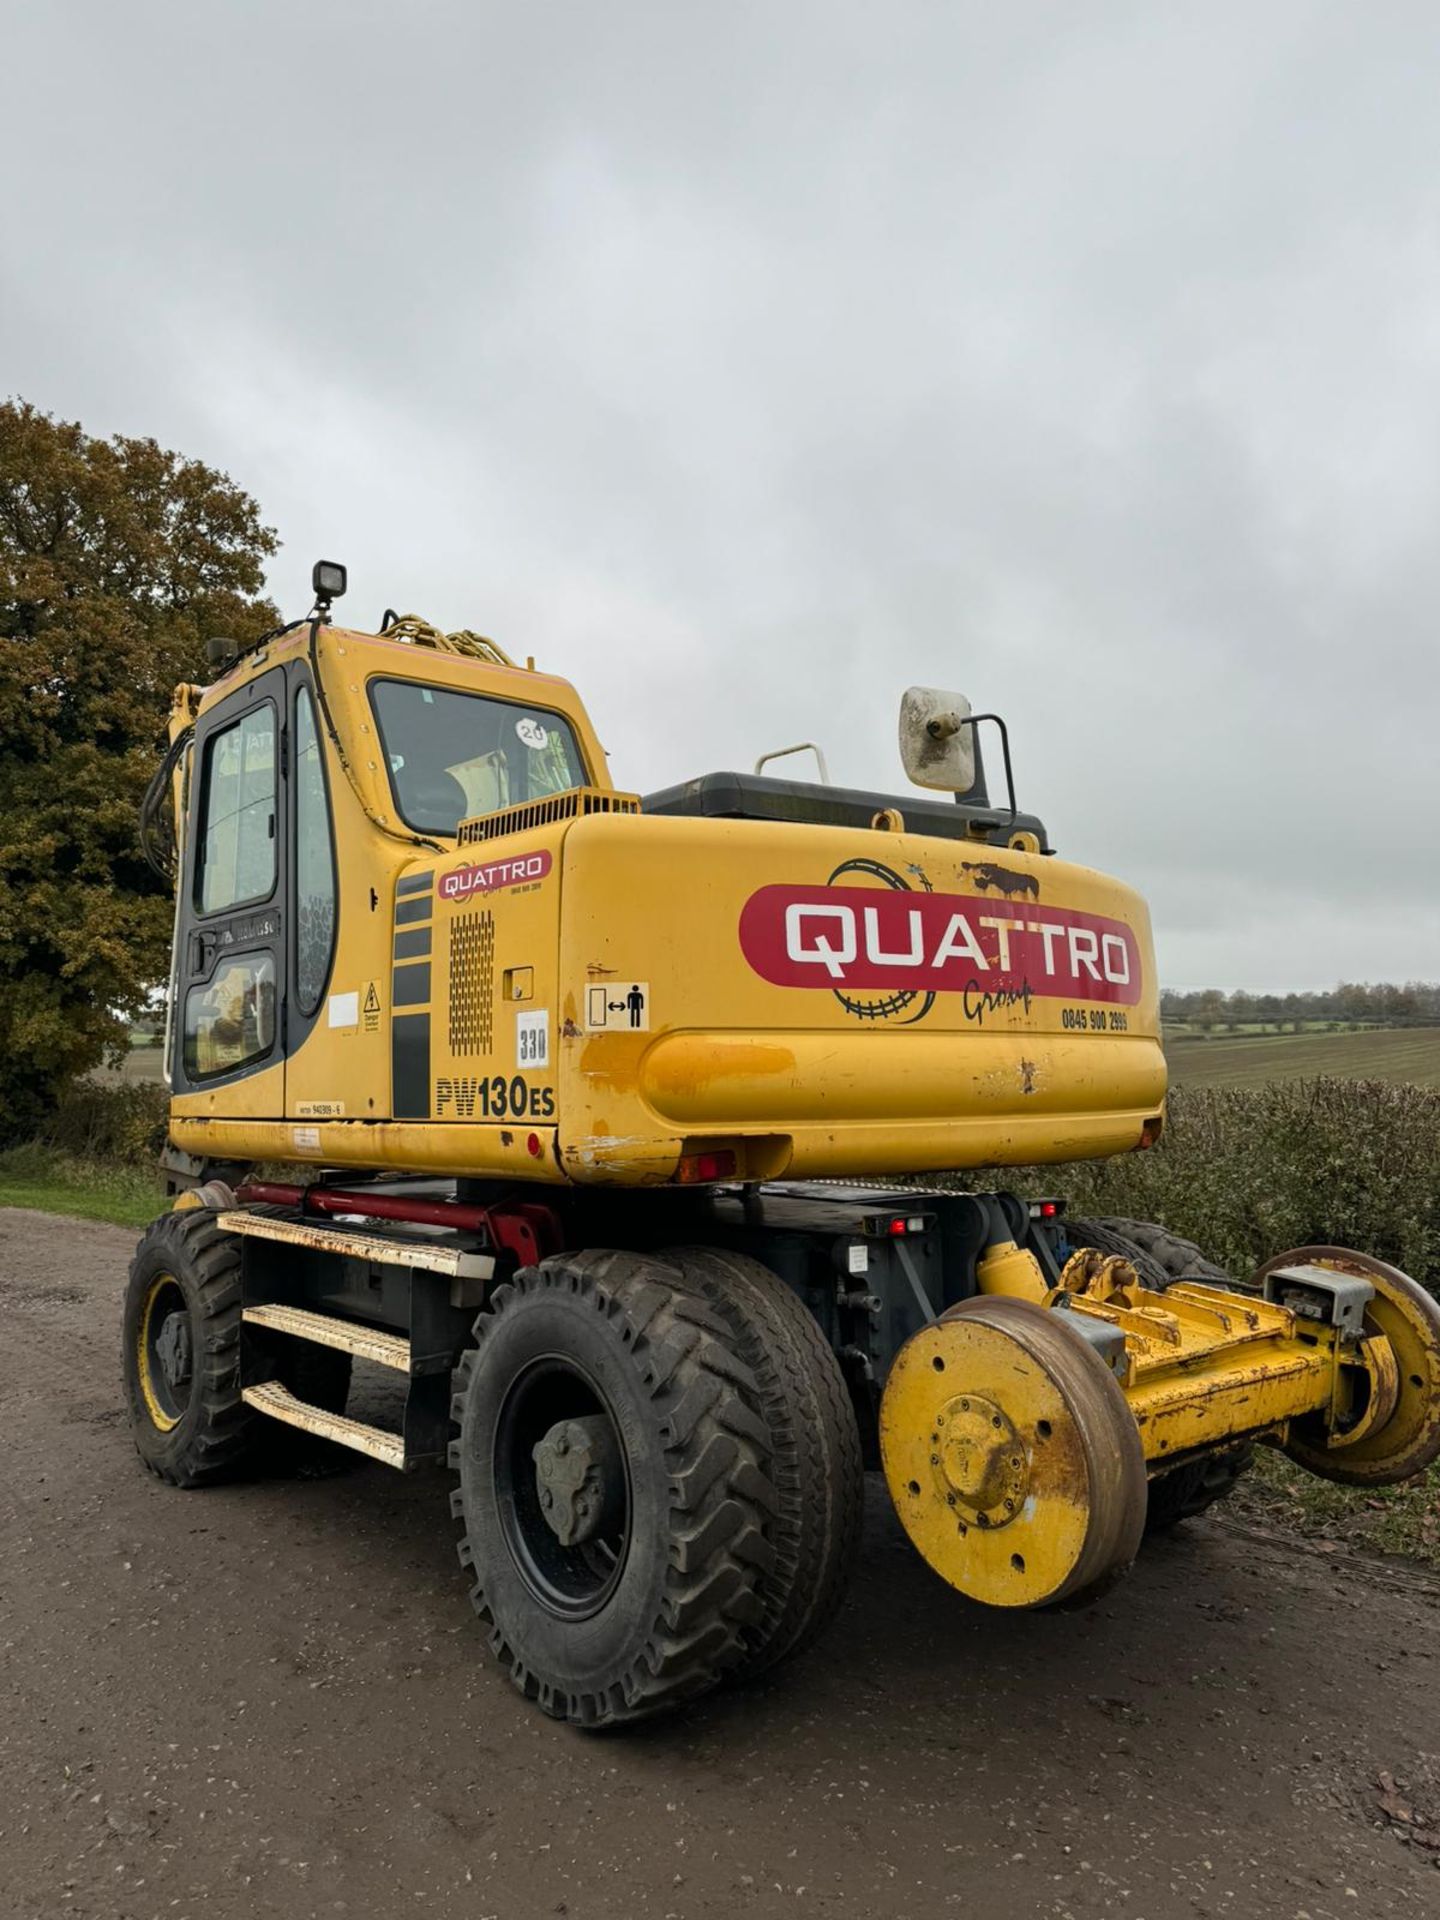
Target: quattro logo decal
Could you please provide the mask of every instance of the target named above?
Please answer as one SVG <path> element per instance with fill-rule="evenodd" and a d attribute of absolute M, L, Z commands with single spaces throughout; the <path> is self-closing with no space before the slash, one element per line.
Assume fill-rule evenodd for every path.
<path fill-rule="evenodd" d="M 454 901 L 540 881 L 551 871 L 552 861 L 550 850 L 543 850 L 484 863 L 469 864 L 449 870 L 440 877 L 438 890 L 443 899 Z"/>
<path fill-rule="evenodd" d="M 1141 996 L 1141 961 L 1135 936 L 1124 922 L 1069 909 L 995 903 L 949 894 L 874 888 L 772 885 L 760 889 L 746 901 L 739 923 L 739 943 L 752 970 L 776 985 L 832 989 L 843 998 L 854 991 L 979 992 L 992 996 L 1051 997 L 1134 1006 Z"/>

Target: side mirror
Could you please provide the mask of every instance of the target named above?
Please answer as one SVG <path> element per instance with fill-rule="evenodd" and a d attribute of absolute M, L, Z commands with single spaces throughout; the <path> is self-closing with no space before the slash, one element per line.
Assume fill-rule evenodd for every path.
<path fill-rule="evenodd" d="M 967 793 L 976 785 L 976 750 L 970 703 L 961 695 L 939 689 L 911 686 L 902 696 L 899 724 L 900 753 L 907 777 L 917 786 L 960 794 Z"/>

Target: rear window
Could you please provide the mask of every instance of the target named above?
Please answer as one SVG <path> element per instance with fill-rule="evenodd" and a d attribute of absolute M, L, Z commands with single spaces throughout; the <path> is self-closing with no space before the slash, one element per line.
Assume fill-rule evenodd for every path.
<path fill-rule="evenodd" d="M 423 832 L 453 835 L 460 821 L 584 785 L 585 766 L 569 722 L 553 711 L 408 681 L 373 680 L 369 689 L 396 805 L 406 823 Z"/>

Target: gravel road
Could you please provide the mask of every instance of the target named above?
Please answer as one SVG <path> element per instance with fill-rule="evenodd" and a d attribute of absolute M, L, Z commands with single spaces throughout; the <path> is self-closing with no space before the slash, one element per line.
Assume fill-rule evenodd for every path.
<path fill-rule="evenodd" d="M 1324 1554 L 1283 1535 L 1212 1517 L 1150 1550 L 1133 1576 L 1092 1611 L 1056 1616 L 995 1616 L 965 1603 L 926 1570 L 873 1490 L 865 1558 L 850 1601 L 826 1642 L 766 1683 L 634 1734 L 589 1737 L 540 1721 L 489 1663 L 456 1562 L 442 1473 L 404 1477 L 362 1462 L 331 1475 L 179 1494 L 141 1471 L 120 1412 L 118 1302 L 133 1237 L 121 1229 L 0 1211 L 0 1413 L 0 1914 L 7 1920 L 239 1920 L 239 1916 L 465 1916 L 465 1920 L 872 1915 L 891 1920 L 1209 1916 L 1334 1920 L 1440 1913 L 1440 1583 L 1414 1569 Z"/>

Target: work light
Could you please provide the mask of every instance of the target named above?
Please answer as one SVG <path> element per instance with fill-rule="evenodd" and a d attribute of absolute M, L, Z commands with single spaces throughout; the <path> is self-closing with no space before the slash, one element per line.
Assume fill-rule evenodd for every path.
<path fill-rule="evenodd" d="M 347 583 L 347 571 L 344 564 L 321 560 L 315 563 L 312 572 L 312 588 L 318 601 L 328 605 L 333 599 L 344 595 Z"/>

